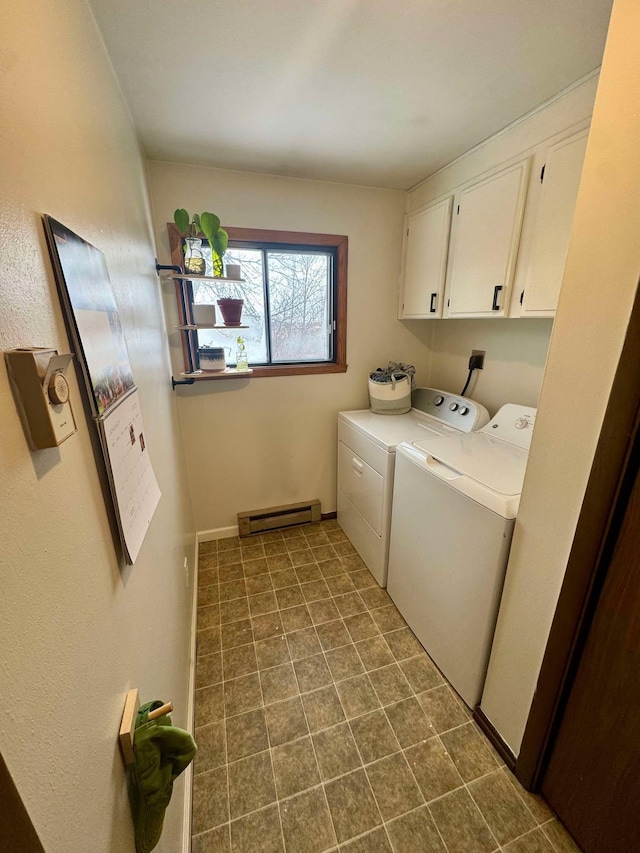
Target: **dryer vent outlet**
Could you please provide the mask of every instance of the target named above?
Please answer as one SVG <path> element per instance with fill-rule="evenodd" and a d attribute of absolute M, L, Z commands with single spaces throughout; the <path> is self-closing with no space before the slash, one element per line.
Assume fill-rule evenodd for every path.
<path fill-rule="evenodd" d="M 247 512 L 238 513 L 238 525 L 240 537 L 306 523 L 317 522 L 321 521 L 321 507 L 320 500 L 315 500 Z"/>

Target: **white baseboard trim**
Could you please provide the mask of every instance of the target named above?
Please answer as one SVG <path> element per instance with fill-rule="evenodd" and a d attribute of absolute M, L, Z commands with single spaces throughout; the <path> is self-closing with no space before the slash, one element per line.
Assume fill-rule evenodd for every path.
<path fill-rule="evenodd" d="M 197 616 L 198 572 L 198 547 L 199 537 L 196 533 L 193 557 L 193 586 L 190 642 L 189 665 L 189 699 L 187 713 L 187 729 L 193 736 L 195 733 L 195 700 L 196 666 Z M 184 804 L 182 853 L 190 853 L 191 849 L 192 823 L 193 773 L 193 761 L 185 771 L 184 789 L 185 791 Z"/>
<path fill-rule="evenodd" d="M 225 527 L 203 531 L 199 531 L 197 534 L 197 542 L 205 542 L 238 536 L 239 530 L 238 525 Z"/>

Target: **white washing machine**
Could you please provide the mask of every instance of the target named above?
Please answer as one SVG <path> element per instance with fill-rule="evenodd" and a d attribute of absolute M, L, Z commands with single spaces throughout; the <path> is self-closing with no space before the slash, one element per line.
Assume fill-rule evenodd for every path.
<path fill-rule="evenodd" d="M 479 432 L 433 438 L 397 446 L 387 591 L 423 646 L 469 707 L 474 708 L 480 700 L 485 679 L 511 541 L 520 499 L 536 409 L 507 403 Z"/>
<path fill-rule="evenodd" d="M 403 441 L 411 442 L 434 436 L 455 435 L 477 429 L 488 422 L 490 416 L 483 406 L 467 398 L 430 388 L 417 388 L 412 393 L 412 410 L 403 415 L 379 415 L 367 410 L 340 412 L 338 418 L 338 477 L 337 506 L 338 522 L 380 585 L 386 587 L 396 445 Z"/>

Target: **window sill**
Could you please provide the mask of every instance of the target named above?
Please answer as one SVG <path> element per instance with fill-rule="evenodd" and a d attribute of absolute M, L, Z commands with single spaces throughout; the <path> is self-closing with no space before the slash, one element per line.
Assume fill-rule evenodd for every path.
<path fill-rule="evenodd" d="M 259 366 L 254 367 L 247 371 L 236 371 L 232 368 L 228 368 L 225 372 L 205 372 L 191 377 L 197 382 L 226 379 L 259 378 L 282 376 L 312 375 L 346 373 L 348 365 L 344 364 L 321 363 L 305 365 L 300 364 Z"/>

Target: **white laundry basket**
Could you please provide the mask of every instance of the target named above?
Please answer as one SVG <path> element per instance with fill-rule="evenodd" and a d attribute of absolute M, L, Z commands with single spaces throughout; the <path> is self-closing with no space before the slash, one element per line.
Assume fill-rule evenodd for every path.
<path fill-rule="evenodd" d="M 381 376 L 381 374 L 371 374 L 369 380 L 370 410 L 377 414 L 401 414 L 409 412 L 411 408 L 411 377 L 403 373 L 397 372 L 388 376 L 388 381 L 374 381 L 371 376 Z"/>

